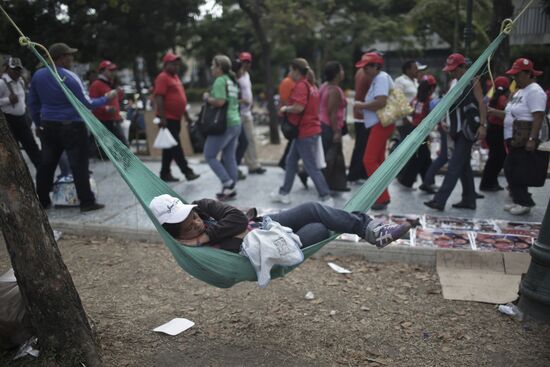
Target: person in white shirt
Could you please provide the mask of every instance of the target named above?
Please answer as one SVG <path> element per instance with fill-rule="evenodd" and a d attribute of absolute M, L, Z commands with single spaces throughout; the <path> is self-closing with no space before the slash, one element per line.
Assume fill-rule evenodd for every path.
<path fill-rule="evenodd" d="M 504 112 L 494 110 L 490 112 L 500 116 L 504 115 L 504 138 L 508 145 L 509 152 L 505 162 L 505 174 L 508 182 L 513 203 L 506 205 L 504 209 L 515 215 L 528 214 L 536 204 L 528 191 L 528 186 L 544 186 L 549 159 L 549 153 L 537 150 L 541 128 L 547 103 L 547 97 L 541 86 L 536 83 L 536 77 L 542 75 L 541 71 L 535 70 L 532 61 L 525 58 L 518 58 L 506 74 L 513 76 L 519 89 L 509 100 Z"/>
<path fill-rule="evenodd" d="M 247 148 L 244 154 L 244 159 L 246 166 L 247 164 L 249 174 L 262 174 L 267 171 L 260 165 L 258 159 L 252 112 L 253 97 L 252 88 L 249 72 L 252 62 L 252 55 L 248 52 L 241 52 L 239 56 L 239 60 L 241 63 L 241 69 L 238 75 L 239 76 L 238 81 L 241 94 L 240 103 L 240 114 L 244 132 L 248 142 Z"/>
<path fill-rule="evenodd" d="M 10 130 L 16 141 L 20 142 L 36 169 L 39 166 L 41 154 L 27 120 L 25 94 L 25 85 L 21 75 L 23 67 L 20 58 L 8 57 L 4 64 L 4 72 L 1 77 L 0 84 L 0 108 L 4 114 Z"/>

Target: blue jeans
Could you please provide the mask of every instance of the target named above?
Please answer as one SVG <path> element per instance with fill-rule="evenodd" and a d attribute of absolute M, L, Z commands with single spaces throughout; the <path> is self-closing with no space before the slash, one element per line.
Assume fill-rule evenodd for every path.
<path fill-rule="evenodd" d="M 282 225 L 291 228 L 295 234 L 299 236 L 304 247 L 310 246 L 323 240 L 330 236 L 330 231 L 341 233 L 352 233 L 364 238 L 367 226 L 372 220 L 366 213 L 360 212 L 349 212 L 339 209 L 337 209 L 314 202 L 308 202 L 269 216 Z"/>
<path fill-rule="evenodd" d="M 441 128 L 437 128 L 440 134 L 440 150 L 438 155 L 436 159 L 432 162 L 425 175 L 423 179 L 423 184 L 430 186 L 435 184 L 435 176 L 441 168 L 447 163 L 448 159 L 447 133 Z"/>
<path fill-rule="evenodd" d="M 237 182 L 238 176 L 238 172 L 236 158 L 237 141 L 241 131 L 241 124 L 234 126 L 228 126 L 224 134 L 220 135 L 211 135 L 207 136 L 204 147 L 204 155 L 206 160 L 210 167 L 225 187 L 232 182 Z M 217 158 L 217 157 L 221 150 L 222 155 L 223 165 Z"/>
<path fill-rule="evenodd" d="M 435 194 L 434 199 L 440 205 L 444 206 L 447 200 L 451 194 L 459 178 L 462 185 L 462 203 L 470 205 L 475 205 L 476 200 L 475 193 L 474 179 L 470 161 L 473 142 L 467 140 L 462 133 L 459 133 L 455 141 L 455 147 L 449 163 L 447 173 L 441 186 L 437 193 Z"/>
<path fill-rule="evenodd" d="M 316 160 L 318 141 L 320 138 L 319 134 L 314 136 L 294 139 L 291 144 L 286 161 L 286 167 L 284 183 L 279 192 L 286 195 L 291 191 L 296 174 L 298 170 L 298 162 L 300 158 L 303 160 L 305 170 L 312 179 L 319 194 L 322 197 L 330 195 L 330 190 L 324 176 L 319 168 L 317 167 Z"/>

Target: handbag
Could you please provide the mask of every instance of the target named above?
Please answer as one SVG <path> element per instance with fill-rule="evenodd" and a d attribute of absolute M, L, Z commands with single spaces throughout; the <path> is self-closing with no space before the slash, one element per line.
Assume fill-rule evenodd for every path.
<path fill-rule="evenodd" d="M 466 139 L 474 143 L 477 139 L 477 132 L 480 126 L 479 110 L 477 106 L 474 102 L 472 102 L 463 107 L 463 114 L 464 118 L 463 121 L 462 132 Z"/>
<path fill-rule="evenodd" d="M 227 126 L 227 112 L 229 101 L 229 97 L 227 83 L 225 84 L 226 90 L 227 100 L 222 107 L 216 107 L 206 102 L 202 105 L 200 113 L 199 112 L 198 123 L 199 130 L 204 136 L 213 135 L 221 135 L 225 133 Z"/>
<path fill-rule="evenodd" d="M 402 118 L 412 113 L 413 109 L 410 105 L 407 98 L 401 89 L 397 88 L 392 88 L 387 99 L 386 106 L 376 111 L 376 113 L 380 122 L 383 127 L 386 127 L 392 124 L 397 120 Z"/>
<path fill-rule="evenodd" d="M 304 110 L 302 111 L 301 116 L 299 121 L 296 125 L 290 122 L 288 118 L 288 114 L 284 113 L 280 122 L 281 130 L 284 137 L 288 140 L 292 140 L 297 138 L 299 134 L 299 126 L 303 117 L 305 111 L 309 102 L 310 92 L 309 85 L 307 88 L 308 92 L 306 105 L 304 106 Z"/>
<path fill-rule="evenodd" d="M 529 139 L 531 131 L 532 125 L 532 121 L 513 120 L 513 128 L 511 144 L 512 147 L 524 147 L 527 143 Z"/>

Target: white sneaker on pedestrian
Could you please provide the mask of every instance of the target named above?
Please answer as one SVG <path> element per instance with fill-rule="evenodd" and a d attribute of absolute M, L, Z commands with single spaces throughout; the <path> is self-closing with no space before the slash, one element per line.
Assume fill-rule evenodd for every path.
<path fill-rule="evenodd" d="M 335 204 L 333 199 L 331 196 L 327 195 L 325 196 L 320 198 L 320 203 L 327 206 L 334 207 Z"/>
<path fill-rule="evenodd" d="M 514 215 L 521 215 L 530 213 L 531 207 L 522 206 L 520 205 L 516 205 L 516 206 L 510 209 L 510 213 Z"/>
<path fill-rule="evenodd" d="M 517 204 L 513 203 L 508 203 L 510 204 L 506 204 L 503 208 L 505 211 L 509 211 L 513 208 L 517 206 Z"/>
<path fill-rule="evenodd" d="M 270 197 L 273 202 L 281 203 L 287 205 L 291 203 L 291 201 L 289 195 L 290 194 L 281 194 L 281 193 L 277 191 L 270 193 Z"/>

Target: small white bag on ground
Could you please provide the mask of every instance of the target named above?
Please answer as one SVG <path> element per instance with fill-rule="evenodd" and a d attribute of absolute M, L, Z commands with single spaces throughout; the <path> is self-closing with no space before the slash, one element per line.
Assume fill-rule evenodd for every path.
<path fill-rule="evenodd" d="M 80 202 L 77 195 L 76 188 L 73 177 L 72 175 L 59 177 L 54 183 L 52 189 L 52 194 L 51 198 L 52 202 L 55 207 L 68 207 L 79 206 Z M 98 193 L 97 185 L 91 173 L 89 178 L 91 191 L 97 199 Z"/>
<path fill-rule="evenodd" d="M 283 226 L 269 217 L 265 217 L 263 222 L 261 228 L 252 230 L 244 238 L 241 250 L 241 254 L 248 257 L 257 273 L 258 283 L 261 288 L 265 288 L 271 279 L 270 274 L 272 267 L 276 265 L 285 266 L 291 266 L 299 264 L 304 260 L 304 256 L 301 250 L 302 245 L 299 237 L 293 233 L 292 229 Z"/>
<path fill-rule="evenodd" d="M 177 145 L 177 142 L 170 132 L 167 128 L 163 127 L 159 131 L 153 145 L 155 149 L 168 149 L 173 147 Z"/>

